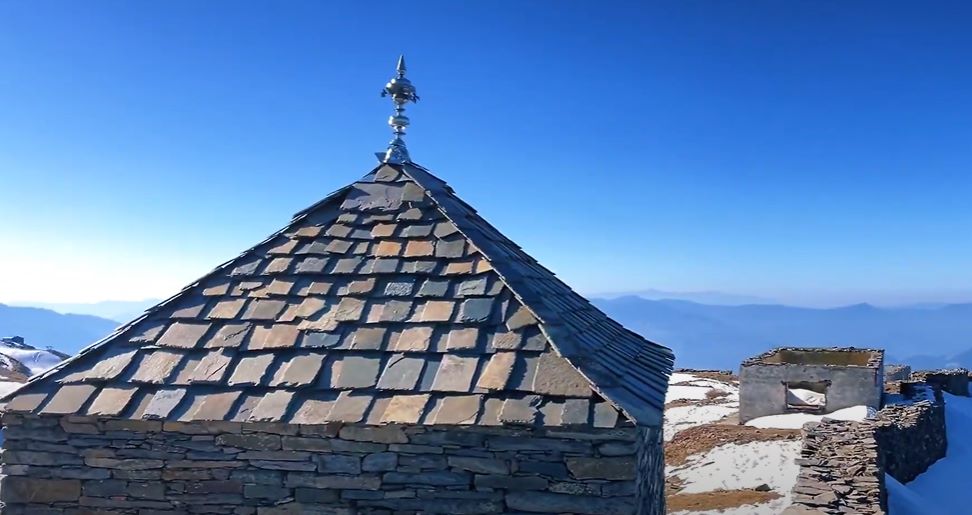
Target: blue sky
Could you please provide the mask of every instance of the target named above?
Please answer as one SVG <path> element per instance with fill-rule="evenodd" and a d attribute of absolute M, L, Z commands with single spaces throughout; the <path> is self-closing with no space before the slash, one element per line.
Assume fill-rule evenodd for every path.
<path fill-rule="evenodd" d="M 414 160 L 434 170 L 495 225 L 583 293 L 644 289 L 730 291 L 803 304 L 972 300 L 972 173 L 972 30 L 972 7 L 958 2 L 581 2 L 554 2 L 57 2 L 0 2 L 0 242 L 0 301 L 87 301 L 167 296 L 286 223 L 291 214 L 368 171 L 388 139 L 389 102 L 377 96 L 402 51 L 423 101 L 408 110 L 413 123 L 407 140 Z"/>

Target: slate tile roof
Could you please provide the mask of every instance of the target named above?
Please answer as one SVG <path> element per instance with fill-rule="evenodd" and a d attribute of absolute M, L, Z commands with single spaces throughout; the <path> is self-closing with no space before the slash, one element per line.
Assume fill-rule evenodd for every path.
<path fill-rule="evenodd" d="M 6 410 L 187 421 L 196 420 L 436 424 L 527 425 L 612 427 L 629 422 L 658 426 L 673 358 L 669 350 L 628 331 L 604 315 L 483 220 L 444 183 L 420 166 L 382 165 L 360 181 L 338 191 L 295 216 L 291 224 L 58 367 L 39 376 L 7 398 Z"/>

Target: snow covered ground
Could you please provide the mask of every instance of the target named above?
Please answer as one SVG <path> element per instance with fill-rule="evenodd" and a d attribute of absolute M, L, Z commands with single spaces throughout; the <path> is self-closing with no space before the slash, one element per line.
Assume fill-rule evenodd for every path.
<path fill-rule="evenodd" d="M 861 421 L 871 416 L 875 415 L 876 411 L 865 406 L 855 406 L 847 408 L 841 409 L 825 415 L 819 415 L 799 413 L 794 413 L 775 415 L 756 418 L 746 422 L 746 425 L 759 428 L 799 429 L 805 424 L 809 422 L 818 422 L 825 418 L 840 420 Z"/>
<path fill-rule="evenodd" d="M 781 497 L 756 505 L 751 504 L 719 510 L 676 511 L 672 515 L 778 515 L 790 504 L 790 491 L 796 481 L 799 469 L 794 460 L 800 453 L 800 442 L 784 440 L 741 443 L 726 443 L 689 457 L 680 465 L 666 467 L 666 476 L 681 486 L 679 494 L 698 494 L 720 490 L 732 491 L 757 488 L 765 485 Z M 716 422 L 738 413 L 738 386 L 730 382 L 700 377 L 687 373 L 672 374 L 666 402 L 676 404 L 665 409 L 664 437 L 666 442 L 688 428 Z"/>
<path fill-rule="evenodd" d="M 63 361 L 64 357 L 48 350 L 38 349 L 26 344 L 20 344 L 2 339 L 0 342 L 0 355 L 13 359 L 25 366 L 29 371 L 30 375 L 35 375 L 52 367 Z"/>
<path fill-rule="evenodd" d="M 903 485 L 890 476 L 886 477 L 889 499 L 889 512 L 893 515 L 928 515 L 969 513 L 972 506 L 972 490 L 968 486 L 972 473 L 972 398 L 955 396 L 945 393 L 946 426 L 948 443 L 946 456 L 935 463 L 924 473 L 912 481 Z"/>
<path fill-rule="evenodd" d="M 670 384 L 666 399 L 666 404 L 683 400 L 697 401 L 687 405 L 666 408 L 663 432 L 664 440 L 669 442 L 680 430 L 717 421 L 738 412 L 738 386 L 727 382 L 704 378 L 685 373 L 673 373 L 670 379 Z"/>

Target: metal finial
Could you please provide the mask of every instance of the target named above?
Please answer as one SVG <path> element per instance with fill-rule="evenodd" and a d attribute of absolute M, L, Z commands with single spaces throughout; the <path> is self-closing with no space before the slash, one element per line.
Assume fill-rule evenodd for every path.
<path fill-rule="evenodd" d="M 391 96 L 394 106 L 395 114 L 389 117 L 388 123 L 392 128 L 394 136 L 384 154 L 378 154 L 380 160 L 385 163 L 400 164 L 411 161 L 403 138 L 409 123 L 408 117 L 404 115 L 405 105 L 409 102 L 415 102 L 419 100 L 415 88 L 405 76 L 406 68 L 404 56 L 400 55 L 396 66 L 397 76 L 389 81 L 385 86 L 382 92 L 382 97 Z"/>

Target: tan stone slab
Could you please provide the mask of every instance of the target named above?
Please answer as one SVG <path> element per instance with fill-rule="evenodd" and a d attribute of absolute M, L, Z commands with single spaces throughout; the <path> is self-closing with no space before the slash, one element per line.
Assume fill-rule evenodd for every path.
<path fill-rule="evenodd" d="M 130 365 L 139 349 L 125 348 L 117 346 L 110 350 L 104 355 L 89 369 L 70 374 L 59 381 L 63 383 L 78 382 L 97 380 L 107 381 L 117 377 Z"/>
<path fill-rule="evenodd" d="M 373 398 L 370 394 L 364 393 L 355 393 L 348 391 L 342 391 L 339 395 L 331 409 L 327 415 L 325 422 L 333 422 L 356 423 L 361 421 L 372 402 Z"/>
<path fill-rule="evenodd" d="M 321 226 L 308 226 L 301 228 L 294 233 L 295 237 L 302 238 L 311 239 L 316 238 L 320 235 L 323 229 Z"/>
<path fill-rule="evenodd" d="M 189 386 L 189 381 L 196 367 L 202 359 L 202 356 L 198 354 L 188 354 L 181 363 L 175 374 L 175 376 L 167 381 L 167 384 Z"/>
<path fill-rule="evenodd" d="M 321 392 L 300 400 L 298 406 L 289 422 L 295 424 L 322 424 L 328 419 L 328 415 L 335 403 L 337 398 L 336 392 Z"/>
<path fill-rule="evenodd" d="M 293 392 L 282 390 L 271 391 L 264 395 L 254 408 L 248 420 L 252 422 L 273 422 L 280 421 L 286 413 L 289 404 L 293 396 Z"/>
<path fill-rule="evenodd" d="M 552 352 L 541 353 L 533 381 L 532 391 L 541 394 L 569 397 L 588 397 L 592 395 L 591 385 L 580 373 L 563 358 Z"/>
<path fill-rule="evenodd" d="M 287 302 L 283 300 L 269 299 L 254 299 L 249 302 L 242 318 L 248 320 L 273 320 L 287 307 Z"/>
<path fill-rule="evenodd" d="M 297 240 L 292 239 L 288 239 L 278 243 L 267 251 L 270 255 L 286 255 L 292 253 L 299 243 Z"/>
<path fill-rule="evenodd" d="M 482 405 L 483 395 L 452 395 L 443 398 L 434 418 L 433 423 L 447 425 L 466 425 L 475 424 L 480 412 Z"/>
<path fill-rule="evenodd" d="M 146 409 L 154 396 L 154 392 L 148 391 L 141 389 L 135 393 L 132 403 L 132 411 L 129 418 L 135 420 L 140 420 Z"/>
<path fill-rule="evenodd" d="M 491 264 L 487 259 L 480 258 L 476 260 L 474 268 L 474 273 L 478 274 L 494 270 Z"/>
<path fill-rule="evenodd" d="M 562 424 L 566 426 L 575 425 L 587 425 L 590 420 L 591 403 L 589 399 L 565 399 L 563 405 L 563 409 L 561 417 Z"/>
<path fill-rule="evenodd" d="M 322 313 L 312 319 L 308 319 L 300 322 L 297 327 L 300 331 L 317 332 L 331 332 L 338 328 L 339 322 L 334 318 L 333 311 Z"/>
<path fill-rule="evenodd" d="M 186 421 L 201 420 L 214 421 L 221 420 L 225 420 L 229 414 L 234 404 L 241 395 L 241 391 L 235 390 L 197 395 L 194 400 L 192 406 L 180 420 Z"/>
<path fill-rule="evenodd" d="M 478 344 L 479 328 L 475 327 L 465 327 L 467 328 L 453 329 L 447 334 L 446 350 L 468 350 L 477 348 Z"/>
<path fill-rule="evenodd" d="M 306 297 L 300 304 L 296 312 L 296 316 L 303 318 L 309 318 L 321 312 L 327 305 L 327 303 L 324 299 L 316 297 Z"/>
<path fill-rule="evenodd" d="M 11 412 L 33 412 L 44 400 L 48 398 L 48 392 L 35 392 L 33 393 L 24 393 L 16 396 L 4 406 L 4 410 Z"/>
<path fill-rule="evenodd" d="M 415 326 L 409 327 L 402 331 L 396 342 L 394 350 L 404 352 L 423 352 L 428 350 L 433 333 L 433 328 L 430 326 Z"/>
<path fill-rule="evenodd" d="M 354 331 L 351 349 L 357 350 L 379 350 L 382 348 L 387 329 L 383 327 L 361 327 Z"/>
<path fill-rule="evenodd" d="M 479 358 L 475 356 L 469 357 L 460 356 L 452 354 L 444 355 L 438 368 L 432 387 L 432 391 L 465 392 L 470 391 L 472 380 L 477 370 L 479 363 Z"/>
<path fill-rule="evenodd" d="M 492 356 L 481 374 L 477 382 L 477 387 L 490 390 L 501 390 L 505 389 L 514 366 L 516 358 L 516 352 L 496 352 Z"/>
<path fill-rule="evenodd" d="M 499 416 L 505 401 L 503 398 L 497 397 L 487 396 L 483 406 L 481 414 L 477 425 L 484 426 L 497 426 L 502 425 Z"/>
<path fill-rule="evenodd" d="M 414 424 L 420 419 L 428 402 L 430 396 L 427 394 L 417 394 L 413 395 L 397 395 L 393 397 L 385 409 L 381 419 L 382 423 L 391 423 Z"/>
<path fill-rule="evenodd" d="M 286 279 L 275 278 L 270 284 L 265 287 L 265 291 L 269 294 L 274 295 L 288 295 L 295 285 L 295 281 Z"/>
<path fill-rule="evenodd" d="M 538 322 L 530 310 L 524 306 L 520 305 L 508 319 L 507 318 L 506 324 L 510 331 L 514 331 L 528 326 L 537 324 Z"/>
<path fill-rule="evenodd" d="M 164 419 L 180 404 L 186 393 L 186 389 L 182 388 L 170 388 L 157 391 L 146 407 L 142 416 L 143 419 Z"/>
<path fill-rule="evenodd" d="M 374 255 L 378 257 L 398 257 L 402 252 L 403 246 L 402 242 L 386 240 L 379 242 L 374 251 Z"/>
<path fill-rule="evenodd" d="M 425 364 L 425 359 L 418 357 L 409 357 L 403 354 L 397 354 L 390 357 L 386 366 L 378 382 L 377 388 L 384 390 L 413 390 L 416 386 L 421 375 Z"/>
<path fill-rule="evenodd" d="M 123 386 L 119 387 L 106 387 L 101 390 L 96 398 L 87 409 L 87 415 L 96 416 L 116 417 L 120 415 L 129 404 L 138 388 L 133 386 Z"/>
<path fill-rule="evenodd" d="M 130 342 L 142 344 L 154 342 L 162 332 L 168 322 L 167 320 L 157 320 L 155 321 L 144 321 L 138 324 L 135 331 L 129 339 Z"/>
<path fill-rule="evenodd" d="M 265 284 L 264 279 L 253 279 L 251 280 L 241 281 L 236 284 L 231 291 L 231 295 L 235 297 L 240 296 L 246 296 L 253 291 L 261 289 Z"/>
<path fill-rule="evenodd" d="M 398 225 L 393 223 L 380 223 L 375 225 L 372 229 L 371 233 L 374 238 L 384 238 L 393 236 Z"/>
<path fill-rule="evenodd" d="M 287 271 L 290 266 L 293 262 L 293 258 L 289 257 L 277 257 L 270 260 L 264 271 L 265 274 L 278 274 Z"/>
<path fill-rule="evenodd" d="M 522 332 L 497 331 L 499 332 L 494 333 L 490 343 L 490 347 L 495 350 L 514 350 L 518 349 L 522 346 L 523 338 Z"/>
<path fill-rule="evenodd" d="M 376 397 L 370 408 L 364 421 L 365 425 L 379 425 L 383 424 L 382 419 L 386 409 L 391 401 L 391 397 Z"/>
<path fill-rule="evenodd" d="M 300 331 L 297 325 L 278 324 L 268 326 L 264 325 L 255 327 L 248 345 L 248 350 L 259 350 L 266 349 L 294 347 L 300 335 Z"/>
<path fill-rule="evenodd" d="M 193 319 L 198 317 L 202 312 L 210 299 L 206 297 L 190 297 L 182 300 L 179 304 L 172 312 L 170 318 L 176 319 L 183 318 Z"/>
<path fill-rule="evenodd" d="M 455 261 L 448 263 L 443 273 L 445 275 L 459 275 L 472 274 L 475 262 L 471 260 L 465 260 L 463 261 Z"/>
<path fill-rule="evenodd" d="M 253 324 L 245 323 L 236 323 L 234 324 L 227 324 L 219 328 L 215 334 L 207 340 L 203 347 L 206 348 L 235 348 L 239 347 L 245 343 Z"/>
<path fill-rule="evenodd" d="M 177 322 L 169 326 L 158 341 L 158 345 L 168 347 L 187 348 L 191 348 L 195 347 L 203 336 L 210 328 L 210 323 L 205 323 Z"/>
<path fill-rule="evenodd" d="M 599 428 L 612 428 L 616 426 L 619 416 L 618 411 L 610 404 L 606 402 L 597 402 L 594 406 L 594 413 L 593 426 Z"/>
<path fill-rule="evenodd" d="M 235 411 L 229 418 L 234 422 L 247 422 L 254 409 L 262 398 L 263 394 L 252 394 L 248 395 L 244 394 L 243 399 Z"/>
<path fill-rule="evenodd" d="M 214 350 L 206 354 L 197 365 L 189 378 L 189 382 L 195 384 L 217 384 L 222 382 L 228 371 L 233 358 L 233 355 L 223 350 Z"/>
<path fill-rule="evenodd" d="M 555 427 L 563 425 L 562 415 L 563 416 L 564 405 L 562 402 L 546 399 L 540 407 L 541 421 L 541 425 Z"/>
<path fill-rule="evenodd" d="M 302 386 L 314 383 L 321 368 L 324 358 L 324 353 L 302 353 L 294 356 L 279 367 L 270 383 L 270 386 L 277 387 L 281 386 L 290 387 Z"/>
<path fill-rule="evenodd" d="M 506 399 L 500 412 L 500 422 L 508 424 L 527 425 L 533 425 L 537 422 L 537 418 L 539 413 L 538 408 L 541 402 L 541 396 L 529 395 L 521 398 L 510 398 Z"/>
<path fill-rule="evenodd" d="M 333 318 L 338 321 L 356 321 L 360 319 L 363 313 L 365 305 L 365 300 L 349 297 L 343 297 L 333 312 Z"/>
<path fill-rule="evenodd" d="M 404 253 L 404 257 L 426 257 L 434 255 L 434 242 L 421 240 L 411 240 L 407 242 Z"/>
<path fill-rule="evenodd" d="M 376 279 L 373 277 L 369 277 L 365 279 L 359 279 L 353 280 L 347 285 L 346 290 L 342 293 L 349 295 L 364 295 L 372 292 L 376 283 Z M 339 296 L 341 293 L 339 290 Z"/>
<path fill-rule="evenodd" d="M 204 288 L 201 295 L 208 296 L 221 296 L 226 295 L 229 291 L 231 281 L 227 280 L 224 280 L 218 283 L 211 284 Z"/>
<path fill-rule="evenodd" d="M 350 388 L 370 388 L 376 385 L 381 363 L 380 358 L 376 357 L 345 355 L 335 359 L 331 365 L 330 382 L 330 387 L 339 389 Z"/>
<path fill-rule="evenodd" d="M 421 314 L 421 321 L 426 322 L 448 322 L 452 317 L 456 303 L 453 301 L 428 301 L 423 304 Z"/>
<path fill-rule="evenodd" d="M 263 354 L 246 355 L 237 363 L 235 368 L 227 383 L 229 386 L 253 386 L 260 385 L 262 380 L 275 357 L 273 353 L 261 353 Z"/>
<path fill-rule="evenodd" d="M 143 357 L 134 375 L 132 376 L 131 381 L 158 384 L 165 382 L 182 360 L 184 356 L 183 352 L 163 349 L 159 349 L 151 352 Z"/>
<path fill-rule="evenodd" d="M 209 319 L 233 319 L 237 317 L 246 302 L 246 298 L 227 298 L 219 301 L 210 309 L 206 316 Z"/>
<path fill-rule="evenodd" d="M 457 227 L 450 221 L 444 221 L 437 224 L 436 225 L 433 232 L 434 235 L 439 238 L 444 238 L 452 235 L 458 232 Z"/>
<path fill-rule="evenodd" d="M 297 289 L 296 295 L 300 296 L 319 295 L 327 295 L 331 288 L 332 288 L 333 282 L 329 281 L 314 280 L 307 284 L 299 287 Z"/>

